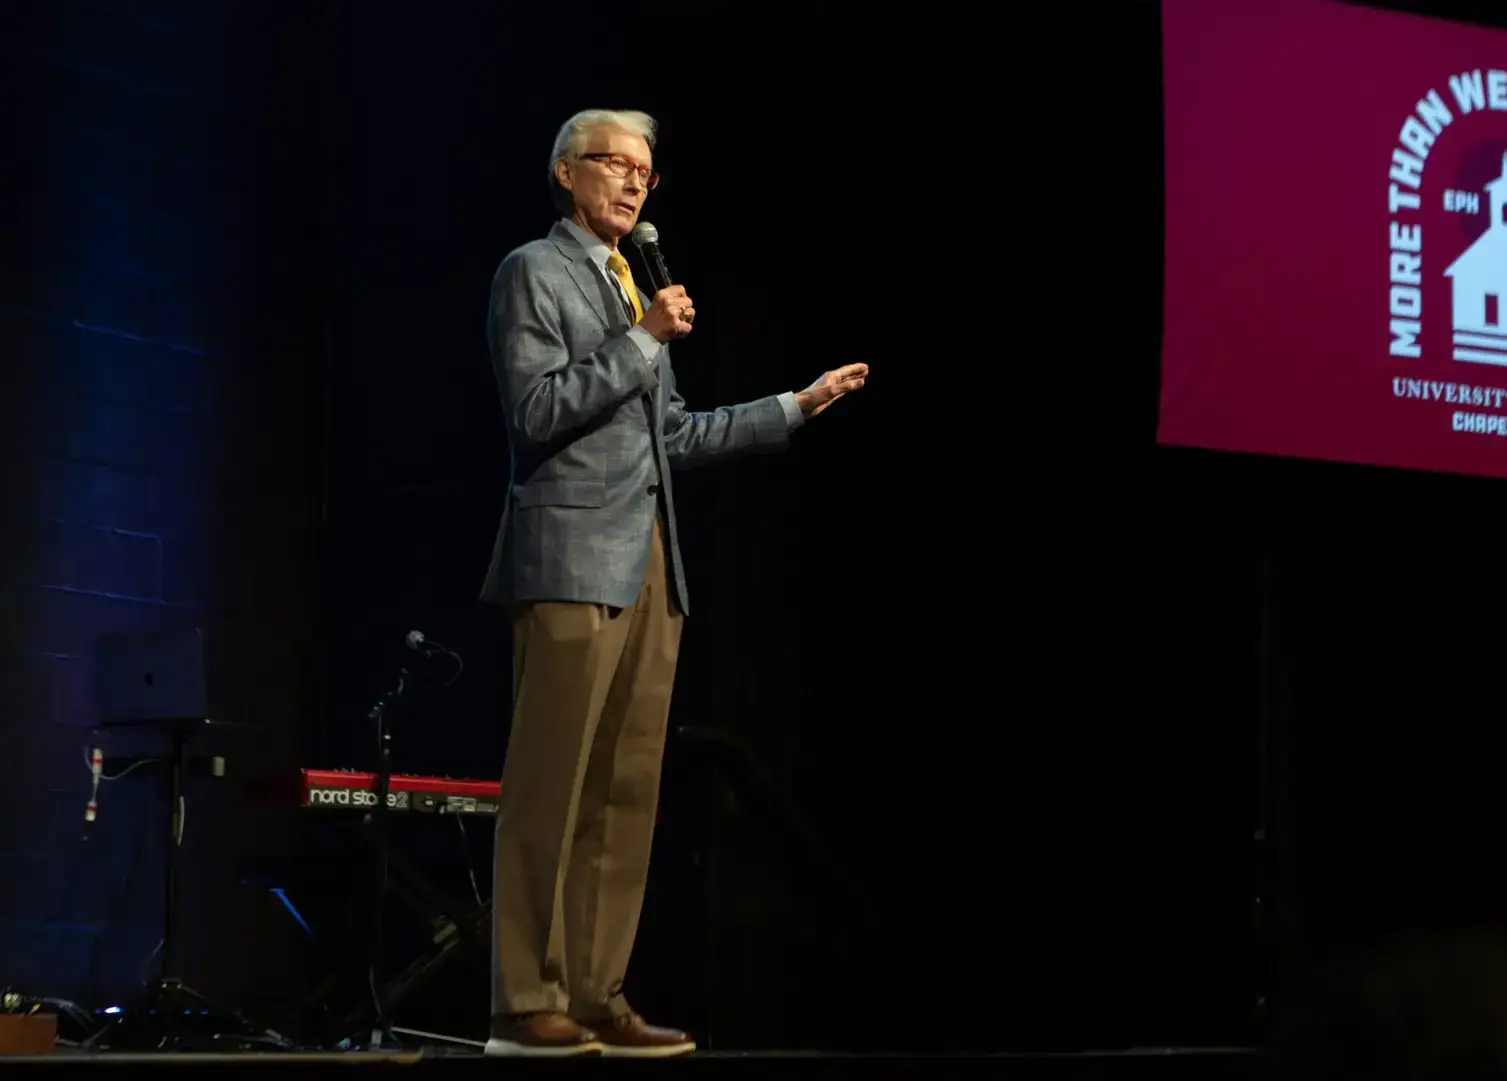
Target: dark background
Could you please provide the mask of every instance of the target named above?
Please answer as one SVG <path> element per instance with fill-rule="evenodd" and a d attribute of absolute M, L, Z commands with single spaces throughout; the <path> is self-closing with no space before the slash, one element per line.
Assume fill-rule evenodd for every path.
<path fill-rule="evenodd" d="M 91 735 L 90 650 L 100 632 L 192 624 L 207 628 L 223 710 L 260 727 L 229 750 L 236 779 L 193 792 L 185 976 L 283 1025 L 321 969 L 277 898 L 244 880 L 313 850 L 298 820 L 245 813 L 238 781 L 300 766 L 369 767 L 368 707 L 391 682 L 413 627 L 465 654 L 462 679 L 416 698 L 397 729 L 396 768 L 476 778 L 500 773 L 508 725 L 506 626 L 475 602 L 501 505 L 507 458 L 483 333 L 489 278 L 504 253 L 550 227 L 544 168 L 558 124 L 585 106 L 644 108 L 661 119 L 660 186 L 646 209 L 702 317 L 675 355 L 678 384 L 694 408 L 798 388 L 840 362 L 869 361 L 871 385 L 800 432 L 790 452 L 677 480 L 692 600 L 672 723 L 720 732 L 752 757 L 730 759 L 690 736 L 672 738 L 656 871 L 629 988 L 639 1009 L 719 1047 L 1034 1048 L 1254 1043 L 1286 989 L 1332 956 L 1406 930 L 1500 924 L 1506 902 L 1492 875 L 1503 708 L 1499 482 L 1155 448 L 1161 241 L 1159 24 L 1154 4 L 1117 5 L 1113 14 L 997 14 L 940 4 L 888 16 L 844 6 L 646 10 L 630 25 L 610 6 L 41 0 L 0 6 L 8 167 L 0 173 L 0 320 L 6 377 L 1 855 L 0 921 L 0 981 L 100 1002 L 152 972 L 159 852 L 151 784 L 111 783 L 86 841 L 84 748 L 130 753 L 119 734 Z M 415 1011 L 474 1031 L 487 985 L 462 971 Z M 409 840 L 441 870 L 465 866 L 454 837 Z M 488 830 L 472 825 L 469 849 L 486 890 Z"/>

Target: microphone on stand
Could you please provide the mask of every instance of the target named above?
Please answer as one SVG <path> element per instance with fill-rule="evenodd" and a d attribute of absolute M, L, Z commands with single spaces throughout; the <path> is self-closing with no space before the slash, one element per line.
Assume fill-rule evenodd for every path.
<path fill-rule="evenodd" d="M 101 749 L 96 747 L 92 751 L 89 759 L 92 779 L 91 794 L 86 806 L 85 821 L 93 823 L 96 819 L 98 808 L 98 799 L 99 785 L 102 778 L 103 755 Z"/>
<path fill-rule="evenodd" d="M 454 651 L 443 645 L 428 638 L 419 630 L 411 630 L 405 637 L 405 643 L 408 648 L 425 656 L 444 655 L 452 657 L 457 656 Z"/>
<path fill-rule="evenodd" d="M 659 235 L 656 227 L 649 222 L 641 221 L 633 229 L 630 235 L 632 240 L 638 248 L 648 269 L 654 294 L 672 284 L 672 279 L 667 269 L 659 248 Z"/>
<path fill-rule="evenodd" d="M 404 640 L 407 648 L 421 655 L 427 663 L 437 657 L 444 657 L 448 659 L 454 671 L 439 686 L 443 688 L 451 685 L 460 677 L 465 665 L 464 659 L 458 652 L 443 644 L 428 638 L 420 630 L 410 630 Z M 379 704 L 373 715 L 382 709 L 383 705 Z M 405 677 L 409 674 L 405 666 L 403 673 Z"/>

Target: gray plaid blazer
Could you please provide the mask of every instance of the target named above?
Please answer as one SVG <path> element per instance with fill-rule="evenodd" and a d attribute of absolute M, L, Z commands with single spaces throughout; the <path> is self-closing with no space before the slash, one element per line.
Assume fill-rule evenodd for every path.
<path fill-rule="evenodd" d="M 791 420 L 780 395 L 702 413 L 689 412 L 675 388 L 669 348 L 661 346 L 651 360 L 639 346 L 621 300 L 562 221 L 543 239 L 522 245 L 502 259 L 492 283 L 487 332 L 510 448 L 510 484 L 480 600 L 494 604 L 530 601 L 573 601 L 629 608 L 637 599 L 651 542 L 654 515 L 662 499 L 664 539 L 679 607 L 688 614 L 686 586 L 676 530 L 671 472 L 757 452 L 781 450 L 788 444 Z M 644 309 L 651 301 L 639 291 Z"/>

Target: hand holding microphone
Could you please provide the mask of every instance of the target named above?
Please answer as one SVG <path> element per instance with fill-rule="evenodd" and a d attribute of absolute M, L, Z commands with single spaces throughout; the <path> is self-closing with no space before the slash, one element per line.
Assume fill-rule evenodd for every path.
<path fill-rule="evenodd" d="M 655 291 L 652 302 L 639 324 L 661 343 L 684 337 L 691 331 L 695 313 L 693 303 L 683 287 L 673 283 L 659 249 L 657 228 L 649 222 L 640 222 L 633 229 L 631 237 L 644 259 Z"/>
<path fill-rule="evenodd" d="M 664 343 L 686 336 L 691 331 L 694 312 L 691 300 L 682 286 L 672 285 L 657 292 L 639 324 L 659 342 Z"/>

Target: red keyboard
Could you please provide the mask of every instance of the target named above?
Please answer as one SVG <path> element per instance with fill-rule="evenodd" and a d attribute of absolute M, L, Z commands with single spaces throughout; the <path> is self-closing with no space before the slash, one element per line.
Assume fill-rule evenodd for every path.
<path fill-rule="evenodd" d="M 391 811 L 492 816 L 496 814 L 500 795 L 500 782 L 400 774 L 392 774 L 389 778 L 388 806 Z M 367 810 L 376 805 L 375 775 L 369 772 L 309 769 L 300 769 L 298 806 L 311 809 L 350 810 Z"/>

